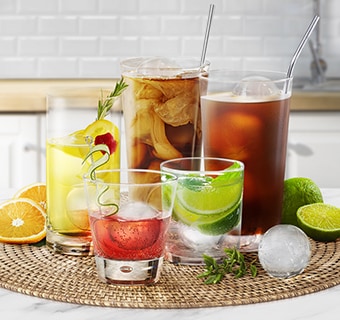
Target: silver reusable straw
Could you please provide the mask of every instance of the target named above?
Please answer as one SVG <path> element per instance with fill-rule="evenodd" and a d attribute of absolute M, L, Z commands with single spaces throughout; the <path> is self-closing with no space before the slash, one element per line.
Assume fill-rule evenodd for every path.
<path fill-rule="evenodd" d="M 207 23 L 204 40 L 202 52 L 201 57 L 200 66 L 203 66 L 205 61 L 206 54 L 208 43 L 210 31 L 212 20 L 214 9 L 214 4 L 210 4 L 208 18 Z"/>
<path fill-rule="evenodd" d="M 319 21 L 320 17 L 317 15 L 315 15 L 308 27 L 305 33 L 290 62 L 290 64 L 287 73 L 287 78 L 291 78 L 293 73 L 294 68 L 296 64 L 296 62 L 302 51 L 306 43 L 313 31 L 315 27 Z"/>

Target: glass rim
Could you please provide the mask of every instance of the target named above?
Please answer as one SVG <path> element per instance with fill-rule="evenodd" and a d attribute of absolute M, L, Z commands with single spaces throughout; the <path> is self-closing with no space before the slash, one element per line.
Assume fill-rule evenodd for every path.
<path fill-rule="evenodd" d="M 260 81 L 265 83 L 270 82 L 285 82 L 293 80 L 293 76 L 287 77 L 286 73 L 282 71 L 277 71 L 261 69 L 252 69 L 246 70 L 240 69 L 240 70 L 224 68 L 219 69 L 210 69 L 208 74 L 202 75 L 201 74 L 201 78 L 206 80 L 226 82 L 230 83 L 244 81 L 242 82 L 247 82 L 246 77 L 255 76 L 268 76 L 268 79 L 261 79 Z M 254 82 L 254 79 L 249 81 Z"/>
<path fill-rule="evenodd" d="M 143 56 L 139 57 L 132 57 L 121 61 L 120 64 L 121 74 L 124 76 L 133 78 L 162 79 L 185 79 L 198 78 L 202 73 L 206 73 L 210 66 L 210 62 L 206 60 L 202 65 L 200 61 L 197 57 L 177 57 L 155 56 Z M 161 59 L 165 62 L 164 65 L 156 66 L 148 65 L 148 61 L 153 59 Z"/>
<path fill-rule="evenodd" d="M 161 170 L 166 167 L 166 173 L 177 173 L 181 174 L 186 171 L 192 173 L 197 174 L 201 174 L 206 173 L 219 175 L 224 173 L 227 172 L 239 172 L 244 171 L 245 166 L 243 162 L 238 160 L 226 158 L 212 157 L 185 157 L 181 158 L 177 158 L 171 159 L 161 162 L 160 166 Z M 233 163 L 237 163 L 241 166 L 238 168 L 231 168 L 233 169 L 226 168 L 218 170 L 198 170 L 182 169 L 167 167 L 163 166 L 169 163 L 174 163 L 179 161 L 183 161 L 184 160 L 188 161 L 193 160 L 209 160 L 225 162 Z"/>
<path fill-rule="evenodd" d="M 115 169 L 96 170 L 94 175 L 100 175 L 110 173 L 119 173 L 121 179 L 121 174 L 138 173 L 146 174 L 147 173 L 151 173 L 159 175 L 161 177 L 167 175 L 169 179 L 159 181 L 151 182 L 139 182 L 131 181 L 133 182 L 126 181 L 112 182 L 108 182 L 102 179 L 98 178 L 92 179 L 89 173 L 84 174 L 83 177 L 84 182 L 88 183 L 97 184 L 103 184 L 111 186 L 159 186 L 177 182 L 178 178 L 175 174 L 166 172 L 160 170 L 142 169 L 119 168 Z"/>
<path fill-rule="evenodd" d="M 178 66 L 184 69 L 195 69 L 195 68 L 199 69 L 205 66 L 210 65 L 210 61 L 206 60 L 205 61 L 203 65 L 201 65 L 201 60 L 197 57 L 191 56 L 175 57 L 177 56 L 172 57 L 168 56 L 160 56 L 154 55 L 156 56 L 141 56 L 131 57 L 124 59 L 120 61 L 120 65 L 126 67 L 135 69 L 139 64 L 136 64 L 136 63 L 153 59 L 162 59 L 170 61 L 179 62 L 179 63 L 190 62 L 187 66 Z M 157 67 L 147 66 L 143 68 L 150 69 L 161 69 L 168 70 L 166 69 L 171 69 L 174 67 L 165 66 L 161 68 Z M 132 64 L 128 64 L 132 62 L 134 63 Z"/>

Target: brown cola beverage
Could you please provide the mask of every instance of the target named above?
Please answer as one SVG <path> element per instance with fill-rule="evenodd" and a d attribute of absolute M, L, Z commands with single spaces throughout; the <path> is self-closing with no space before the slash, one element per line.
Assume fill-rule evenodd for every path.
<path fill-rule="evenodd" d="M 242 161 L 245 165 L 242 225 L 240 250 L 245 251 L 256 251 L 262 234 L 281 221 L 283 197 L 283 187 L 285 170 L 289 115 L 289 106 L 291 91 L 291 79 L 286 79 L 284 75 L 273 73 L 235 73 L 224 71 L 211 71 L 208 77 L 201 79 L 205 91 L 201 97 L 204 156 L 227 158 Z"/>

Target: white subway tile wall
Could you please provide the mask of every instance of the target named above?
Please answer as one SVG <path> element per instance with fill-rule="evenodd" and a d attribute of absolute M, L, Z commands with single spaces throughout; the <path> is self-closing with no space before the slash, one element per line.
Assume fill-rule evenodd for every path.
<path fill-rule="evenodd" d="M 0 78 L 115 78 L 120 76 L 119 62 L 126 57 L 146 55 L 181 56 L 196 56 L 200 58 L 210 2 L 215 3 L 215 10 L 206 58 L 211 61 L 212 67 L 287 70 L 289 62 L 302 36 L 313 16 L 313 0 L 146 0 L 0 0 Z M 321 0 L 321 15 L 320 32 L 323 58 L 328 64 L 327 77 L 340 77 L 340 0 Z M 295 76 L 310 77 L 310 66 L 312 56 L 308 46 L 305 47 L 295 69 Z"/>

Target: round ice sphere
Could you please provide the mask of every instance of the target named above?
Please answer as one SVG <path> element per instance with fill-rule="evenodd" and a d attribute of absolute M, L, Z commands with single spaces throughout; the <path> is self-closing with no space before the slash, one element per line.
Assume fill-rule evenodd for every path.
<path fill-rule="evenodd" d="M 295 276 L 303 272 L 310 260 L 311 252 L 310 243 L 308 238 L 302 230 L 292 225 L 277 225 L 268 230 L 263 236 L 259 244 L 258 253 L 259 259 L 262 266 L 271 276 L 279 278 L 287 278 Z"/>
<path fill-rule="evenodd" d="M 233 90 L 233 94 L 237 96 L 248 97 L 271 97 L 275 96 L 279 94 L 279 90 L 274 82 L 270 81 L 270 79 L 264 77 L 258 76 L 251 76 L 243 79 L 237 84 Z"/>

